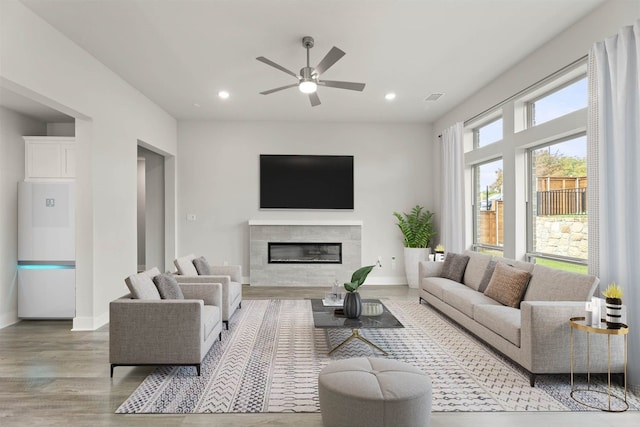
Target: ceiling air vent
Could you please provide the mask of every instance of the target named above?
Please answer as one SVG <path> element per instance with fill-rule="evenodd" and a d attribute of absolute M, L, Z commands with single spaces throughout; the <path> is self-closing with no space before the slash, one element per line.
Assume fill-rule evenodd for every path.
<path fill-rule="evenodd" d="M 437 101 L 437 100 L 445 94 L 441 93 L 432 93 L 424 99 L 424 101 L 429 102 Z"/>

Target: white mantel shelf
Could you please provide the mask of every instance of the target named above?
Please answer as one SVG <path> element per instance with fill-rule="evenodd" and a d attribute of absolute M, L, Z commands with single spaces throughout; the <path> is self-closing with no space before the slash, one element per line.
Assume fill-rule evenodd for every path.
<path fill-rule="evenodd" d="M 273 220 L 268 219 L 264 220 L 248 220 L 248 226 L 362 226 L 364 221 L 358 220 Z"/>

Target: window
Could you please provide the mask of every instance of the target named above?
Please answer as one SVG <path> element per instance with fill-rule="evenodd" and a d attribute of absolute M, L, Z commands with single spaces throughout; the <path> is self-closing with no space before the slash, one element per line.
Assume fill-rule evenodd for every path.
<path fill-rule="evenodd" d="M 479 148 L 493 143 L 499 141 L 503 139 L 503 123 L 502 116 L 496 119 L 483 125 L 473 129 L 474 141 L 474 148 Z"/>
<path fill-rule="evenodd" d="M 583 76 L 582 77 L 543 95 L 543 96 L 536 98 L 528 103 L 528 111 L 529 127 L 535 126 L 578 110 L 587 107 L 587 99 L 588 95 L 587 86 L 587 78 Z"/>
<path fill-rule="evenodd" d="M 476 250 L 498 256 L 502 256 L 503 239 L 504 239 L 503 228 L 503 222 L 504 216 L 502 190 L 503 176 L 503 163 L 502 158 L 474 166 L 475 188 L 474 194 L 475 204 L 474 214 L 475 232 L 474 246 Z"/>
<path fill-rule="evenodd" d="M 529 149 L 530 190 L 528 246 L 530 258 L 534 258 L 537 263 L 565 270 L 586 272 L 586 262 L 588 258 L 587 197 L 587 169 L 586 158 L 587 144 L 585 134 Z"/>

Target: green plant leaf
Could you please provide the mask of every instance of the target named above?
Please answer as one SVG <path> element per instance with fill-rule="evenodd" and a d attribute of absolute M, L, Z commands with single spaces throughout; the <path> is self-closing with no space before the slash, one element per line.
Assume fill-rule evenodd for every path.
<path fill-rule="evenodd" d="M 433 213 L 427 210 L 423 211 L 423 207 L 416 205 L 409 214 L 394 212 L 393 214 L 398 220 L 397 224 L 404 236 L 404 246 L 410 248 L 425 248 L 429 247 L 431 239 L 435 236 L 433 221 Z"/>
<path fill-rule="evenodd" d="M 365 266 L 358 269 L 353 273 L 351 278 L 351 282 L 344 283 L 345 289 L 349 292 L 355 292 L 365 281 L 367 277 L 372 270 L 375 266 L 374 264 L 369 266 Z"/>

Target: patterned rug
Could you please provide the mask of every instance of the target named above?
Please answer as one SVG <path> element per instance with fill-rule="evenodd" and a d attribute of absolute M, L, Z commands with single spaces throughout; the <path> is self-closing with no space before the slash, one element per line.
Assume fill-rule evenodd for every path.
<path fill-rule="evenodd" d="M 244 300 L 242 308 L 232 317 L 229 330 L 223 332 L 223 341 L 215 343 L 202 363 L 202 375 L 198 377 L 193 367 L 164 367 L 156 369 L 118 409 L 115 413 L 239 413 L 262 412 L 320 412 L 316 380 L 321 369 L 333 360 L 362 356 L 385 357 L 406 362 L 420 368 L 431 377 L 433 388 L 433 411 L 581 411 L 590 409 L 570 399 L 569 376 L 538 376 L 535 387 L 531 388 L 526 373 L 486 348 L 474 338 L 429 307 L 413 301 L 383 300 L 386 306 L 406 327 L 399 329 L 377 329 L 361 330 L 362 335 L 389 352 L 389 356 L 382 356 L 360 341 L 353 341 L 329 357 L 327 353 L 350 335 L 349 329 L 314 329 L 310 300 Z M 606 378 L 592 377 L 592 388 L 606 391 Z M 640 399 L 628 393 L 631 409 L 640 409 Z M 621 387 L 615 385 L 615 394 L 624 395 Z"/>

